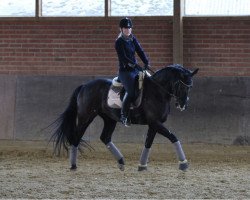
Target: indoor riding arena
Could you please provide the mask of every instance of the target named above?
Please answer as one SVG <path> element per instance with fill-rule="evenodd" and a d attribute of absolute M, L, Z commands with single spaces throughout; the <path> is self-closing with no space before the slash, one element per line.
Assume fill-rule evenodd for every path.
<path fill-rule="evenodd" d="M 124 1 L 111 0 L 99 1 L 96 6 L 93 1 L 67 0 L 56 1 L 50 0 L 6 0 L 0 2 L 0 159 L 0 199 L 250 199 L 250 9 L 249 2 L 243 0 L 209 1 L 188 0 Z M 182 171 L 180 167 L 183 163 L 178 160 L 175 146 L 163 134 L 157 134 L 148 154 L 144 170 L 139 170 L 145 151 L 145 143 L 149 126 L 132 124 L 129 128 L 118 122 L 113 134 L 112 143 L 116 148 L 105 145 L 100 137 L 105 123 L 98 115 L 89 126 L 82 138 L 82 142 L 75 152 L 77 169 L 72 169 L 72 147 L 67 152 L 62 145 L 60 156 L 54 149 L 56 144 L 52 136 L 57 127 L 58 118 L 64 113 L 76 88 L 81 85 L 97 79 L 112 79 L 118 75 L 118 60 L 115 48 L 115 42 L 120 31 L 118 22 L 125 17 L 129 17 L 133 23 L 133 33 L 140 43 L 150 62 L 150 73 L 153 77 L 155 72 L 174 64 L 179 64 L 192 71 L 199 68 L 198 72 L 193 78 L 193 85 L 189 89 L 189 99 L 187 109 L 181 111 L 176 108 L 174 96 L 170 105 L 170 112 L 164 126 L 179 139 L 189 167 Z M 124 156 L 125 165 L 121 166 L 117 158 L 118 153 Z M 143 66 L 142 60 L 137 56 L 138 64 Z"/>

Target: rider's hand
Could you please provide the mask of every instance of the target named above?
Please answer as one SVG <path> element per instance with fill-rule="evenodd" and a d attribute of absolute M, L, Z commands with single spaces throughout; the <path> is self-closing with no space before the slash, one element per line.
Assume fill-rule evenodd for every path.
<path fill-rule="evenodd" d="M 146 64 L 145 64 L 143 68 L 145 70 L 146 70 L 150 69 L 150 65 Z"/>
<path fill-rule="evenodd" d="M 138 64 L 137 63 L 134 65 L 136 69 L 137 68 L 139 71 L 143 71 L 142 67 Z"/>

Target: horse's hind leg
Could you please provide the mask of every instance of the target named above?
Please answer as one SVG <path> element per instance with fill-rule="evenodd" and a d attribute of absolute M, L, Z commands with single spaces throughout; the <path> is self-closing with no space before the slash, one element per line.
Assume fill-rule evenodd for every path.
<path fill-rule="evenodd" d="M 116 126 L 116 124 L 117 122 L 107 116 L 100 116 L 103 118 L 104 122 L 104 127 L 102 133 L 100 137 L 101 140 L 106 146 L 113 156 L 114 156 L 118 163 L 118 167 L 122 172 L 124 169 L 124 164 L 125 166 L 124 158 L 120 151 L 119 150 L 114 144 L 112 141 L 112 135 Z"/>
<path fill-rule="evenodd" d="M 77 135 L 76 133 L 77 137 L 75 139 L 74 143 L 71 145 L 70 150 L 70 158 L 69 158 L 70 160 L 71 168 L 69 169 L 74 170 L 78 169 L 77 168 L 77 155 L 79 143 L 80 143 L 83 136 L 90 123 L 94 120 L 93 119 L 89 119 L 88 121 L 82 124 L 82 123 L 77 124 Z M 81 117 L 78 116 L 78 122 L 80 122 L 82 120 Z"/>

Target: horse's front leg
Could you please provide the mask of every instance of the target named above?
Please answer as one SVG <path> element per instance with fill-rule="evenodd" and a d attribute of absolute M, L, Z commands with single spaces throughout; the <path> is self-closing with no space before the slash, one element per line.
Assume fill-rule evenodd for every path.
<path fill-rule="evenodd" d="M 167 128 L 164 127 L 162 123 L 158 122 L 156 122 L 151 125 L 156 131 L 157 132 L 165 137 L 167 137 L 171 142 L 174 146 L 179 162 L 179 169 L 183 171 L 186 171 L 188 167 L 188 163 L 184 152 L 182 148 L 182 146 L 180 142 L 174 134 L 170 132 Z"/>
<path fill-rule="evenodd" d="M 116 159 L 118 164 L 118 168 L 122 171 L 124 171 L 125 167 L 125 163 L 124 158 L 120 151 L 119 150 L 114 144 L 111 140 L 110 143 L 109 141 L 106 145 L 107 148 L 115 158 Z"/>
<path fill-rule="evenodd" d="M 140 162 L 138 167 L 138 171 L 142 171 L 147 170 L 147 165 L 150 152 L 151 147 L 153 143 L 156 133 L 157 132 L 153 129 L 149 127 L 147 134 L 146 140 L 145 141 L 145 145 L 142 151 L 140 158 Z"/>

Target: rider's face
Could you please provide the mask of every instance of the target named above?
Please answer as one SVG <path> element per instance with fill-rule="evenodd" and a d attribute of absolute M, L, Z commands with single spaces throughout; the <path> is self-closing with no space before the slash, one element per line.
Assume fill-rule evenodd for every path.
<path fill-rule="evenodd" d="M 132 32 L 132 28 L 122 28 L 122 33 L 126 36 L 130 36 L 130 35 Z"/>

